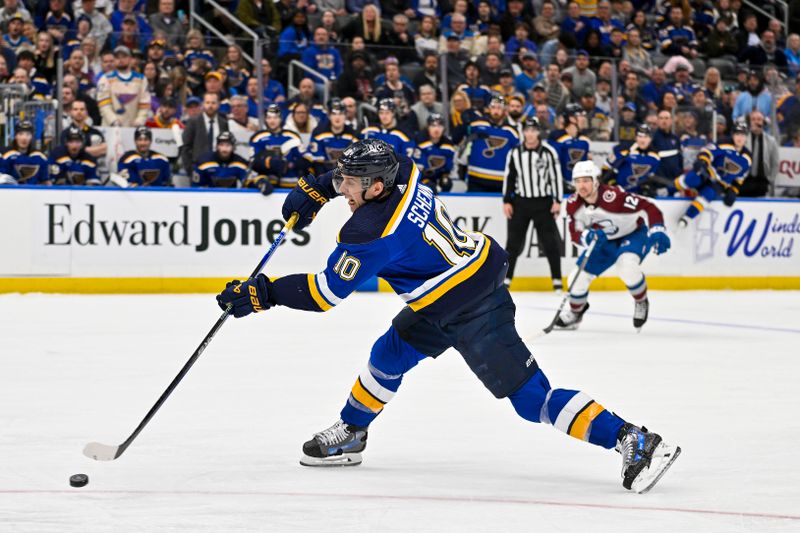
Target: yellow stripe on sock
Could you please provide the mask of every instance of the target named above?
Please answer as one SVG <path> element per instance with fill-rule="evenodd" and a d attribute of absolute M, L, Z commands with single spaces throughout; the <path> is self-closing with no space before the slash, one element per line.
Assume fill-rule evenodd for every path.
<path fill-rule="evenodd" d="M 588 430 L 591 423 L 604 409 L 601 405 L 593 401 L 576 416 L 569 431 L 569 435 L 580 440 L 587 440 L 588 436 Z"/>
<path fill-rule="evenodd" d="M 384 403 L 379 400 L 366 390 L 366 389 L 362 384 L 359 377 L 356 381 L 351 392 L 355 399 L 375 413 L 379 412 L 383 409 Z"/>

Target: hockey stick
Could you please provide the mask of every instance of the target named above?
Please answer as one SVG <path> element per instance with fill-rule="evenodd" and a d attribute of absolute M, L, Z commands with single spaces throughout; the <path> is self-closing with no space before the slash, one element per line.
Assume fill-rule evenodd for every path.
<path fill-rule="evenodd" d="M 154 416 L 200 356 L 230 315 L 230 304 L 207 334 L 193 354 L 150 410 L 129 437 L 121 445 L 114 446 L 93 442 L 86 445 L 83 451 L 84 456 L 100 461 L 111 461 L 120 457 Z M 294 212 L 250 276 L 252 278 L 259 274 L 262 269 L 271 258 L 288 233 L 295 225 L 300 216 Z"/>
<path fill-rule="evenodd" d="M 554 328 L 560 314 L 569 298 L 569 295 L 575 283 L 579 276 L 584 270 L 589 258 L 592 253 L 597 242 L 597 238 L 591 242 L 587 248 L 583 259 L 579 265 L 579 268 L 568 287 L 566 293 L 562 299 L 557 311 L 548 326 L 537 332 L 527 337 L 525 341 L 530 341 L 544 336 L 550 333 Z"/>

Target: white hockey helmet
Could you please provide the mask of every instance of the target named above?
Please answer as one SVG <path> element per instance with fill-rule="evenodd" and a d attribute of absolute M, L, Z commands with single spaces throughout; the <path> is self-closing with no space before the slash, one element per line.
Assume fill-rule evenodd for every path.
<path fill-rule="evenodd" d="M 572 173 L 572 179 L 574 180 L 581 177 L 592 177 L 595 188 L 599 185 L 600 169 L 591 160 L 577 162 L 573 168 Z"/>

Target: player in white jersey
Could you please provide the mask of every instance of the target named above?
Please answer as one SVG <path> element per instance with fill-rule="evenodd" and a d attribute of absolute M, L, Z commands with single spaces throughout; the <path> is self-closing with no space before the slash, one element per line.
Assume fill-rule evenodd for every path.
<path fill-rule="evenodd" d="M 592 281 L 616 264 L 618 274 L 635 300 L 633 323 L 637 330 L 646 322 L 649 308 L 646 280 L 640 265 L 651 249 L 657 254 L 665 253 L 670 247 L 670 240 L 666 233 L 662 214 L 656 205 L 646 198 L 627 192 L 620 188 L 599 183 L 600 171 L 592 161 L 583 161 L 576 164 L 573 170 L 573 183 L 576 190 L 567 203 L 567 213 L 571 238 L 577 244 L 588 248 L 592 242 L 596 242 L 583 270 L 578 269 L 570 275 L 569 308 L 563 309 L 556 322 L 556 326 L 563 329 L 576 329 L 589 307 L 588 300 L 589 287 Z M 582 263 L 587 252 L 585 248 L 578 261 Z"/>

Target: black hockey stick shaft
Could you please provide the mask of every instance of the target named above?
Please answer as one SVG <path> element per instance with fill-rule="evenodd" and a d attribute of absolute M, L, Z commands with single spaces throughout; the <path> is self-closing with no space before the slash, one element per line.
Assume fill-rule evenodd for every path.
<path fill-rule="evenodd" d="M 189 359 L 129 437 L 112 452 L 113 457 L 98 457 L 98 454 L 90 451 L 94 443 L 87 445 L 84 454 L 95 459 L 113 460 L 121 456 L 124 452 L 137 437 L 155 415 L 201 355 L 230 315 L 230 305 L 220 316 Z M 250 278 L 257 276 L 274 254 L 288 233 L 293 228 L 300 215 L 294 212 L 252 273 Z M 98 448 L 110 448 L 103 445 L 98 445 Z"/>
<path fill-rule="evenodd" d="M 569 298 L 569 295 L 576 281 L 585 268 L 591 254 L 598 240 L 594 239 L 587 248 L 583 259 L 579 265 L 578 270 L 569 285 L 556 313 L 548 326 L 543 329 L 544 334 L 549 334 L 554 328 L 558 318 L 565 305 Z"/>

